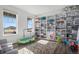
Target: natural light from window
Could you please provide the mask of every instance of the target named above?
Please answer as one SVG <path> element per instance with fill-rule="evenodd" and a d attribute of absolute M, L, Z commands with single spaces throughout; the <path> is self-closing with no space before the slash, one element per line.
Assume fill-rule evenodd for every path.
<path fill-rule="evenodd" d="M 3 13 L 3 25 L 4 31 L 4 35 L 16 34 L 16 15 L 10 13 L 4 12 Z"/>

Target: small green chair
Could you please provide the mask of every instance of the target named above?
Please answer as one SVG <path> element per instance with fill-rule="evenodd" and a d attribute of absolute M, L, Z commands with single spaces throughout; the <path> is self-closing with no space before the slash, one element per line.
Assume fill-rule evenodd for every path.
<path fill-rule="evenodd" d="M 28 38 L 22 38 L 17 42 L 20 44 L 25 44 L 30 42 L 30 39 Z"/>
<path fill-rule="evenodd" d="M 62 40 L 60 36 L 56 36 L 56 41 L 58 44 L 62 42 Z"/>
<path fill-rule="evenodd" d="M 33 37 L 25 37 L 21 38 L 18 42 L 20 44 L 24 44 L 29 43 L 35 40 L 35 37 L 31 36 Z"/>

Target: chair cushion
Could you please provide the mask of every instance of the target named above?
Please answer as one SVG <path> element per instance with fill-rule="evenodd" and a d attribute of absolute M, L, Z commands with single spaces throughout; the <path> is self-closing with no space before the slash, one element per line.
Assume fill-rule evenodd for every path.
<path fill-rule="evenodd" d="M 1 39 L 0 42 L 0 44 L 4 44 L 7 43 L 7 40 L 5 39 Z"/>
<path fill-rule="evenodd" d="M 4 43 L 6 44 L 1 44 L 2 52 L 5 53 L 8 51 L 13 49 L 13 45 L 8 43 Z"/>
<path fill-rule="evenodd" d="M 6 39 L 2 39 L 1 41 L 0 39 L 0 48 L 2 49 L 1 52 L 3 54 L 8 53 L 6 54 L 11 53 L 17 53 L 17 50 L 14 50 L 13 47 L 12 43 L 8 43 Z"/>
<path fill-rule="evenodd" d="M 5 54 L 18 54 L 18 50 L 17 49 L 13 49 L 11 50 L 6 52 Z"/>
<path fill-rule="evenodd" d="M 2 49 L 4 47 L 8 47 L 13 46 L 12 43 L 3 43 L 5 44 L 1 44 Z"/>
<path fill-rule="evenodd" d="M 2 50 L 1 44 L 0 46 L 0 50 Z"/>

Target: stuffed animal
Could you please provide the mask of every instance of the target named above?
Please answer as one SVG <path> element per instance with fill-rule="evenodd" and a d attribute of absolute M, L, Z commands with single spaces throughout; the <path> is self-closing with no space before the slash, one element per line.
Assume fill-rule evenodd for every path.
<path fill-rule="evenodd" d="M 65 45 L 69 45 L 69 40 L 66 38 L 64 38 L 63 42 Z"/>
<path fill-rule="evenodd" d="M 50 35 L 51 40 L 54 40 L 55 38 L 55 32 L 52 32 Z"/>
<path fill-rule="evenodd" d="M 58 44 L 62 42 L 61 36 L 56 36 L 56 40 Z"/>

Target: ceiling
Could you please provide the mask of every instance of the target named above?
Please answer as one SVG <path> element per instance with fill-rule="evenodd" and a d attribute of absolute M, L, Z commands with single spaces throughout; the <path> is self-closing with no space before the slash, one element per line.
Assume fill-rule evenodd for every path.
<path fill-rule="evenodd" d="M 25 11 L 35 15 L 45 14 L 46 13 L 53 12 L 54 14 L 62 10 L 63 7 L 64 9 L 65 5 L 15 5 L 15 7 L 19 8 Z"/>

